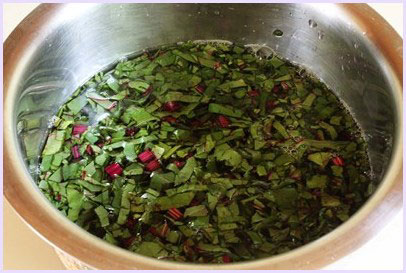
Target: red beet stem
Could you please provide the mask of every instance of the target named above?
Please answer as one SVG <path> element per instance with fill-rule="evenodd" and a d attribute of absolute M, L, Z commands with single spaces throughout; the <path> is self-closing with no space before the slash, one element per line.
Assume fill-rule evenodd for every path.
<path fill-rule="evenodd" d="M 333 157 L 332 160 L 333 164 L 337 166 L 343 166 L 344 164 L 344 160 L 339 156 L 335 156 L 337 157 Z"/>
<path fill-rule="evenodd" d="M 195 88 L 196 91 L 201 94 L 204 93 L 205 89 L 205 87 L 201 85 L 196 85 Z"/>
<path fill-rule="evenodd" d="M 92 145 L 87 145 L 86 150 L 87 154 L 92 155 L 93 155 L 93 150 L 91 146 Z"/>
<path fill-rule="evenodd" d="M 79 146 L 77 145 L 76 145 L 71 148 L 71 149 L 74 159 L 76 159 L 80 158 Z"/>
<path fill-rule="evenodd" d="M 278 93 L 280 89 L 280 86 L 276 85 L 278 86 L 274 86 L 272 91 L 275 93 Z"/>
<path fill-rule="evenodd" d="M 226 128 L 230 125 L 230 120 L 229 122 L 228 118 L 223 115 L 219 115 L 218 117 L 218 121 L 217 119 L 219 125 L 221 126 L 219 127 Z"/>
<path fill-rule="evenodd" d="M 105 167 L 105 172 L 109 174 L 111 178 L 114 178 L 122 173 L 123 170 L 119 163 L 113 163 Z"/>
<path fill-rule="evenodd" d="M 58 201 L 61 201 L 62 197 L 60 193 L 58 193 L 56 197 L 57 202 Z"/>
<path fill-rule="evenodd" d="M 271 100 L 269 100 L 266 104 L 267 108 L 271 110 L 275 107 L 275 102 Z"/>
<path fill-rule="evenodd" d="M 231 263 L 232 262 L 232 258 L 231 257 L 227 255 L 224 255 L 223 254 L 222 259 L 224 263 Z"/>
<path fill-rule="evenodd" d="M 174 112 L 180 109 L 181 108 L 181 104 L 175 101 L 168 101 L 170 102 L 166 102 L 163 106 L 164 110 L 170 112 Z"/>
<path fill-rule="evenodd" d="M 79 125 L 74 125 L 73 128 L 72 135 L 76 136 L 81 134 L 85 132 L 87 130 L 88 126 L 87 125 L 77 124 Z"/>
<path fill-rule="evenodd" d="M 282 85 L 283 90 L 285 90 L 285 91 L 289 89 L 289 85 L 285 82 L 281 82 L 281 87 Z"/>
<path fill-rule="evenodd" d="M 177 119 L 175 117 L 169 116 L 165 116 L 167 117 L 163 117 L 162 120 L 167 122 L 170 123 L 176 123 Z"/>
<path fill-rule="evenodd" d="M 147 96 L 152 93 L 153 89 L 151 85 L 142 93 L 142 96 Z"/>
<path fill-rule="evenodd" d="M 125 248 L 129 248 L 135 239 L 136 238 L 135 236 L 131 236 L 131 237 L 126 238 L 121 241 L 121 245 Z"/>
<path fill-rule="evenodd" d="M 117 106 L 117 102 L 115 101 L 111 103 L 107 108 L 107 110 L 111 110 L 115 108 Z"/>
<path fill-rule="evenodd" d="M 161 237 L 165 237 L 168 231 L 169 231 L 169 227 L 167 223 L 165 221 L 165 223 L 162 228 L 161 231 L 160 237 L 161 235 Z"/>
<path fill-rule="evenodd" d="M 175 220 L 180 220 L 183 216 L 183 214 L 176 208 L 172 208 L 168 210 L 168 214 Z"/>
<path fill-rule="evenodd" d="M 197 199 L 195 198 L 191 201 L 190 206 L 195 206 L 200 205 L 201 202 Z"/>
<path fill-rule="evenodd" d="M 185 162 L 181 161 L 176 161 L 174 162 L 175 164 L 178 168 L 182 168 L 185 164 Z"/>
<path fill-rule="evenodd" d="M 248 93 L 248 96 L 253 97 L 259 96 L 260 94 L 259 90 L 255 89 L 252 89 L 254 90 L 250 90 Z"/>
<path fill-rule="evenodd" d="M 131 137 L 138 133 L 138 132 L 140 129 L 136 127 L 130 127 L 132 128 L 127 128 L 125 131 L 125 135 L 127 136 L 131 136 Z"/>
<path fill-rule="evenodd" d="M 87 174 L 88 173 L 84 170 L 82 170 L 81 175 L 81 179 L 85 179 Z"/>
<path fill-rule="evenodd" d="M 157 237 L 161 236 L 160 235 L 156 228 L 151 226 L 148 230 L 150 233 Z"/>
<path fill-rule="evenodd" d="M 194 128 L 200 127 L 203 123 L 202 121 L 198 119 L 195 119 L 191 121 L 190 124 L 191 127 L 196 127 Z"/>
<path fill-rule="evenodd" d="M 139 159 L 142 163 L 146 163 L 154 159 L 155 157 L 154 153 L 150 150 L 146 150 L 140 154 L 139 155 L 138 157 Z"/>
<path fill-rule="evenodd" d="M 134 229 L 137 222 L 137 220 L 133 218 L 128 218 L 126 224 L 125 224 L 127 228 L 132 229 Z"/>
<path fill-rule="evenodd" d="M 160 168 L 160 164 L 158 160 L 156 159 L 154 160 L 153 160 L 146 164 L 148 165 L 145 166 L 146 170 L 151 172 L 159 168 Z"/>

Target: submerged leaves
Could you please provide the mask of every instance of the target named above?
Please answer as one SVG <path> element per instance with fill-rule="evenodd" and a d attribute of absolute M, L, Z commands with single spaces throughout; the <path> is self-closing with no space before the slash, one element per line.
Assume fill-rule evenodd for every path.
<path fill-rule="evenodd" d="M 335 96 L 321 83 L 301 73 L 298 68 L 273 55 L 270 59 L 259 59 L 247 48 L 226 44 L 197 44 L 188 42 L 147 52 L 135 58 L 118 63 L 113 71 L 96 75 L 75 93 L 73 97 L 60 109 L 42 152 L 39 186 L 48 199 L 68 218 L 95 235 L 109 242 L 143 255 L 167 260 L 207 263 L 229 263 L 269 256 L 288 251 L 321 237 L 349 218 L 373 192 L 376 187 L 367 175 L 369 168 L 366 146 L 352 118 L 342 107 Z"/>

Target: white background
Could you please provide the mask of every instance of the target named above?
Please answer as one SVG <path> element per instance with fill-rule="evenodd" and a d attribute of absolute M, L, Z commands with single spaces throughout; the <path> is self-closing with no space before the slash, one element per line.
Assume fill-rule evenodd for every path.
<path fill-rule="evenodd" d="M 22 222 L 5 199 L 4 206 L 4 238 L 3 249 L 4 269 L 65 269 L 51 247 L 43 241 L 30 229 Z M 403 269 L 403 210 L 378 234 L 365 245 L 351 254 L 325 268 L 327 269 L 399 269 Z M 35 8 L 38 4 L 3 4 L 3 26 L 3 42 L 15 27 L 31 10 Z M 388 21 L 403 38 L 403 4 L 369 4 Z"/>

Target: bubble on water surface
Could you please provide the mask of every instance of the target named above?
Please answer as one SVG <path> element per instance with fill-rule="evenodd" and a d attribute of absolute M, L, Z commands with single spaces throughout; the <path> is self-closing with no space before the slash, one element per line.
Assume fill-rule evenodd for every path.
<path fill-rule="evenodd" d="M 277 37 L 279 37 L 283 36 L 283 31 L 279 29 L 277 29 L 273 31 L 273 35 Z"/>
<path fill-rule="evenodd" d="M 308 21 L 308 23 L 310 28 L 313 28 L 317 27 L 317 22 L 311 19 Z"/>

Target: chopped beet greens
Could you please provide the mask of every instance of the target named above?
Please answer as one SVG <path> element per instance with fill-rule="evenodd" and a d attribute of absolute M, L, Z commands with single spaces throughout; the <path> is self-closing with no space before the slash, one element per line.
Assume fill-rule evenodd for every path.
<path fill-rule="evenodd" d="M 370 168 L 365 143 L 355 122 L 333 93 L 317 80 L 301 72 L 299 68 L 275 56 L 260 59 L 248 48 L 230 44 L 187 42 L 147 52 L 131 60 L 122 61 L 109 73 L 99 73 L 76 91 L 71 98 L 58 112 L 42 153 L 39 186 L 48 199 L 71 220 L 93 234 L 111 243 L 137 253 L 161 259 L 200 263 L 229 263 L 266 257 L 288 251 L 315 240 L 334 229 L 356 212 L 373 192 L 376 186 L 369 177 Z"/>

